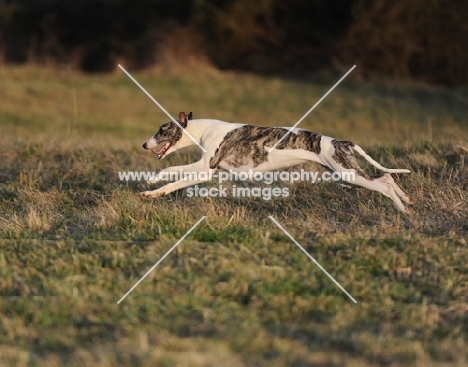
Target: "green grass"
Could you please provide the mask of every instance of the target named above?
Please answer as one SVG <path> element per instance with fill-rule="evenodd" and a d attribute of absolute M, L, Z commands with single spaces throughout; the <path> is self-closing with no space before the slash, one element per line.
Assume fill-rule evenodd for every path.
<path fill-rule="evenodd" d="M 467 91 L 386 82 L 367 84 L 347 79 L 302 123 L 307 128 L 357 142 L 386 167 L 409 167 L 414 173 L 395 177 L 400 185 L 417 201 L 409 215 L 398 215 L 388 198 L 365 190 L 349 190 L 333 184 L 289 184 L 291 197 L 273 200 L 233 198 L 187 198 L 183 191 L 149 201 L 136 195 L 147 188 L 143 184 L 118 182 L 117 171 L 145 171 L 193 161 L 200 153 L 195 149 L 169 156 L 162 163 L 139 147 L 167 117 L 122 73 L 100 76 L 71 75 L 67 70 L 0 68 L 0 268 L 0 365 L 13 366 L 359 366 L 463 366 L 468 363 L 467 270 L 468 199 L 467 170 L 459 162 L 468 138 Z M 192 110 L 196 117 L 210 117 L 263 125 L 293 125 L 335 81 L 317 83 L 205 71 L 199 75 L 152 72 L 135 76 L 172 114 Z M 359 302 L 354 304 L 267 218 L 272 214 Z M 195 222 L 204 215 L 208 216 L 179 247 L 120 304 L 116 303 Z"/>

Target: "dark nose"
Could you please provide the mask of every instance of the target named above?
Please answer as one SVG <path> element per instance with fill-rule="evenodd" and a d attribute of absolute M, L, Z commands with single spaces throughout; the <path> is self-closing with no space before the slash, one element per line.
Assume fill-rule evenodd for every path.
<path fill-rule="evenodd" d="M 147 143 L 146 142 L 141 146 L 145 149 L 147 149 Z"/>

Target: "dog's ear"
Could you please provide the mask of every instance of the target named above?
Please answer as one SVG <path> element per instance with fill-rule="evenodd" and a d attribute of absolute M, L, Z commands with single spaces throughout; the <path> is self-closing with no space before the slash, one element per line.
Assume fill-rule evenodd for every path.
<path fill-rule="evenodd" d="M 179 121 L 181 122 L 181 126 L 184 128 L 186 128 L 188 121 L 187 116 L 184 112 L 180 112 L 179 115 Z M 190 118 L 190 113 L 189 116 Z"/>
<path fill-rule="evenodd" d="M 188 120 L 192 120 L 192 116 L 193 116 L 191 111 L 188 115 Z"/>

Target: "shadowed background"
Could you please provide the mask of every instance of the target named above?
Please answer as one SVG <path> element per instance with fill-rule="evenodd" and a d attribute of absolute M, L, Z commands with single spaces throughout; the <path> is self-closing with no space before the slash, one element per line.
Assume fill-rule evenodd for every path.
<path fill-rule="evenodd" d="M 183 0 L 179 1 L 159 0 L 116 1 L 104 0 L 44 0 L 3 0 L 0 4 L 0 56 L 5 63 L 67 64 L 82 70 L 93 72 L 114 70 L 119 60 L 134 69 L 147 68 L 167 61 L 167 53 L 173 54 L 180 63 L 195 56 L 221 69 L 251 71 L 256 73 L 295 76 L 326 71 L 344 70 L 351 64 L 358 64 L 357 74 L 367 77 L 385 76 L 451 85 L 467 84 L 468 80 L 468 51 L 463 42 L 468 38 L 468 3 L 464 1 L 436 0 L 313 0 L 263 0 L 259 1 L 239 0 Z"/>

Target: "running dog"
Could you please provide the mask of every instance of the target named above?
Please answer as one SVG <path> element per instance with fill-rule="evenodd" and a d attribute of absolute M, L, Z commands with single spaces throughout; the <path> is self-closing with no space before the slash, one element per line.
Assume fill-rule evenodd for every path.
<path fill-rule="evenodd" d="M 149 183 L 160 182 L 162 173 L 166 175 L 172 172 L 204 172 L 215 171 L 219 168 L 239 172 L 251 170 L 263 172 L 287 168 L 310 161 L 315 162 L 334 172 L 354 172 L 354 181 L 340 181 L 342 185 L 354 187 L 358 186 L 379 192 L 391 199 L 399 211 L 403 212 L 407 211 L 402 201 L 412 204 L 412 200 L 394 181 L 389 173 L 411 173 L 406 169 L 389 169 L 382 166 L 368 155 L 356 143 L 336 139 L 299 128 L 293 129 L 270 153 L 269 150 L 290 130 L 285 127 L 262 127 L 245 124 L 227 122 L 211 119 L 202 119 L 192 120 L 192 113 L 180 112 L 177 125 L 173 120 L 163 124 L 155 134 L 143 144 L 143 148 L 151 151 L 161 159 L 175 151 L 188 146 L 196 145 L 195 140 L 206 150 L 199 161 L 192 164 L 167 168 L 161 171 Z M 181 180 L 167 184 L 157 190 L 141 192 L 141 196 L 150 197 L 163 196 L 180 189 L 209 180 L 208 178 L 194 180 Z M 379 177 L 370 177 L 358 164 L 354 152 L 358 153 L 374 166 L 386 173 Z M 165 144 L 158 150 L 154 149 L 162 143 Z"/>

